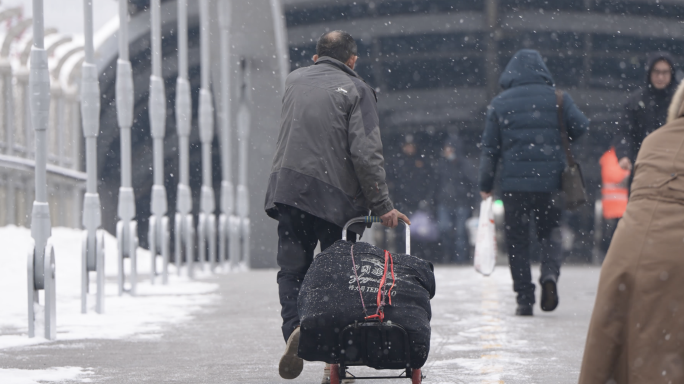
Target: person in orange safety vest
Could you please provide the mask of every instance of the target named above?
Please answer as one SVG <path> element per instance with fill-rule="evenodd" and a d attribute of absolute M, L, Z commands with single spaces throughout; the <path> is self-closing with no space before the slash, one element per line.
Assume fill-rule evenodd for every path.
<path fill-rule="evenodd" d="M 602 250 L 606 252 L 610 243 L 614 232 L 617 226 L 617 222 L 624 214 L 627 206 L 629 193 L 629 179 L 631 171 L 623 169 L 619 164 L 614 147 L 611 147 L 600 159 L 602 182 L 602 203 L 604 223 L 602 245 Z"/>

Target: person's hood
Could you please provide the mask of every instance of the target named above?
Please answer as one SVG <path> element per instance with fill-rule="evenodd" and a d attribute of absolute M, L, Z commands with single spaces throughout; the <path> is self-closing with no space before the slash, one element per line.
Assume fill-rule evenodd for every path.
<path fill-rule="evenodd" d="M 657 52 L 652 52 L 647 55 L 647 62 L 645 67 L 646 71 L 646 83 L 649 89 L 656 91 L 652 86 L 650 76 L 654 66 L 658 61 L 664 60 L 668 62 L 671 68 L 671 79 L 670 84 L 662 91 L 666 91 L 670 94 L 673 94 L 677 86 L 675 65 L 674 60 L 670 53 L 666 52 L 659 51 Z"/>
<path fill-rule="evenodd" d="M 501 75 L 499 81 L 500 86 L 504 89 L 508 89 L 520 85 L 537 83 L 546 84 L 553 87 L 554 82 L 550 72 L 547 67 L 538 51 L 527 49 L 523 49 L 516 53 L 509 62 Z"/>

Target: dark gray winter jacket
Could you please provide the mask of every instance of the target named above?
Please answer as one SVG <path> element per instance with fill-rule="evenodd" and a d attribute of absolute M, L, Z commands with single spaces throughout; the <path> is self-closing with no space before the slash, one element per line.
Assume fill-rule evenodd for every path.
<path fill-rule="evenodd" d="M 351 69 L 337 60 L 323 56 L 314 65 L 296 70 L 287 77 L 281 115 L 281 127 L 265 200 L 265 210 L 268 215 L 278 219 L 277 203 L 293 206 L 329 222 L 342 226 L 351 218 L 366 215 L 370 209 L 374 215 L 383 215 L 393 209 L 385 179 L 385 172 L 375 92 Z"/>
<path fill-rule="evenodd" d="M 525 49 L 517 52 L 508 64 L 501 76 L 499 82 L 504 91 L 493 99 L 488 109 L 485 130 L 482 137 L 482 148 L 479 186 L 481 191 L 490 192 L 493 188 L 497 164 L 500 159 L 502 163 L 501 178 L 501 190 L 505 192 L 555 192 L 561 190 L 561 175 L 566 162 L 557 115 L 557 103 L 553 79 L 541 56 L 537 51 Z M 571 141 L 577 139 L 588 129 L 589 121 L 576 106 L 569 94 L 563 93 L 565 124 Z"/>

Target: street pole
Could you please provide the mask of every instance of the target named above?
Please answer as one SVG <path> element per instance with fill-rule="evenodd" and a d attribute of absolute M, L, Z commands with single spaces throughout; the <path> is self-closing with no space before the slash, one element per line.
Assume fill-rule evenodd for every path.
<path fill-rule="evenodd" d="M 500 7 L 499 0 L 485 0 L 485 21 L 484 30 L 489 33 L 485 36 L 486 45 L 485 54 L 486 68 L 486 72 L 488 100 L 491 100 L 499 91 L 498 81 L 500 72 L 499 65 L 499 43 L 503 34 L 501 28 L 499 9 Z"/>
<path fill-rule="evenodd" d="M 130 273 L 129 278 L 131 295 L 135 295 L 137 282 L 137 249 L 138 245 L 137 224 L 135 220 L 135 198 L 132 186 L 131 139 L 131 128 L 133 123 L 134 89 L 131 64 L 129 60 L 128 31 L 128 0 L 119 0 L 119 13 L 120 25 L 118 37 L 119 45 L 119 57 L 117 61 L 116 96 L 117 116 L 120 130 L 121 164 L 121 185 L 119 189 L 118 206 L 117 240 L 118 250 L 118 291 L 120 296 L 126 291 L 125 286 L 126 279 L 124 265 L 124 258 L 130 258 Z"/>
<path fill-rule="evenodd" d="M 157 254 L 161 255 L 163 260 L 162 279 L 163 284 L 168 283 L 169 239 L 167 209 L 167 197 L 164 182 L 164 154 L 163 150 L 166 122 L 166 104 L 164 84 L 162 76 L 161 53 L 161 11 L 160 0 L 151 0 L 152 74 L 150 78 L 149 121 L 153 140 L 154 182 L 152 189 L 151 206 L 151 216 L 149 220 L 149 227 L 148 238 L 151 257 L 151 281 L 154 285 L 157 272 L 156 264 Z"/>
<path fill-rule="evenodd" d="M 244 59 L 242 60 L 243 78 L 243 82 L 241 99 L 237 117 L 238 127 L 239 151 L 239 174 L 237 190 L 237 209 L 240 220 L 240 228 L 242 239 L 242 268 L 250 268 L 250 243 L 251 227 L 249 215 L 249 193 L 247 185 L 248 159 L 248 148 L 250 131 L 251 119 L 250 111 L 248 106 L 251 98 L 251 71 L 249 63 Z"/>
<path fill-rule="evenodd" d="M 274 33 L 279 71 L 279 78 L 282 92 L 284 92 L 286 79 L 290 71 L 287 35 L 283 14 L 283 10 L 281 0 L 270 0 L 271 9 L 273 21 Z"/>
<path fill-rule="evenodd" d="M 30 55 L 30 72 L 29 79 L 31 118 L 35 134 L 35 198 L 32 211 L 31 233 L 33 240 L 28 257 L 28 263 L 27 267 L 29 338 L 35 337 L 36 311 L 43 312 L 44 320 L 44 337 L 53 341 L 56 337 L 56 302 L 55 279 L 55 258 L 50 238 L 51 234 L 51 225 L 49 207 L 47 200 L 47 185 L 46 178 L 47 156 L 47 131 L 49 119 L 50 99 L 50 76 L 48 68 L 47 52 L 44 48 L 44 21 L 43 0 L 33 0 L 33 43 Z M 39 294 L 40 289 L 45 291 L 44 306 L 40 307 Z"/>
<path fill-rule="evenodd" d="M 239 237 L 240 229 L 240 220 L 234 213 L 235 192 L 232 180 L 232 164 L 231 107 L 231 91 L 230 82 L 231 66 L 230 33 L 232 13 L 232 4 L 230 0 L 221 0 L 222 8 L 219 13 L 219 18 L 221 30 L 220 40 L 221 82 L 221 149 L 222 171 L 221 196 L 221 212 L 219 220 L 219 255 L 220 261 L 224 266 L 227 259 L 226 254 L 228 254 L 230 271 L 237 269 L 240 257 Z"/>
<path fill-rule="evenodd" d="M 178 0 L 178 46 L 179 74 L 177 79 L 176 96 L 176 117 L 177 133 L 179 138 L 180 166 L 180 178 L 177 191 L 177 212 L 175 216 L 175 264 L 179 276 L 183 259 L 183 245 L 185 248 L 185 254 L 188 276 L 193 277 L 193 264 L 194 260 L 193 247 L 194 226 L 192 213 L 192 198 L 189 183 L 189 138 L 191 131 L 192 112 L 190 86 L 188 79 L 188 37 L 187 0 Z"/>
<path fill-rule="evenodd" d="M 89 291 L 89 273 L 95 270 L 97 286 L 96 313 L 104 313 L 104 233 L 99 229 L 101 225 L 101 207 L 99 195 L 97 191 L 97 138 L 99 131 L 100 99 L 100 93 L 97 68 L 94 62 L 93 23 L 93 17 L 92 0 L 83 0 L 84 8 L 84 43 L 85 59 L 82 65 L 81 101 L 82 126 L 86 147 L 86 157 L 87 183 L 83 206 L 83 224 L 86 230 L 82 243 L 82 274 L 81 313 L 87 313 L 87 295 Z"/>
<path fill-rule="evenodd" d="M 208 256 L 211 270 L 214 270 L 216 262 L 216 232 L 215 199 L 212 184 L 212 156 L 211 149 L 214 133 L 213 104 L 209 81 L 210 77 L 210 56 L 209 37 L 210 25 L 209 4 L 208 0 L 200 0 L 200 24 L 201 32 L 200 39 L 201 61 L 201 83 L 199 107 L 199 120 L 200 136 L 202 147 L 202 183 L 199 221 L 198 225 L 199 239 L 199 258 L 203 270 Z"/>

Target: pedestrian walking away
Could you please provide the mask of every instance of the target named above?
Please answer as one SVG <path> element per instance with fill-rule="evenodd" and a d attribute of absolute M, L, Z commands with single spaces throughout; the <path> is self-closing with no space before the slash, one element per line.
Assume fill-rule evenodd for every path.
<path fill-rule="evenodd" d="M 281 113 L 281 126 L 265 200 L 265 212 L 277 221 L 279 241 L 277 259 L 280 270 L 277 275 L 283 323 L 282 330 L 287 347 L 279 365 L 280 377 L 293 380 L 302 372 L 303 362 L 297 355 L 300 319 L 297 310 L 297 301 L 301 284 L 312 262 L 314 250 L 319 241 L 323 251 L 342 237 L 342 228 L 351 218 L 371 214 L 381 217 L 382 224 L 388 227 L 396 227 L 399 219 L 411 224 L 407 217 L 395 209 L 389 195 L 385 177 L 384 162 L 375 93 L 354 71 L 357 55 L 357 46 L 352 36 L 342 31 L 333 31 L 324 34 L 318 41 L 312 65 L 295 71 L 288 75 Z M 352 241 L 363 232 L 363 225 L 350 228 L 347 239 Z"/>
<path fill-rule="evenodd" d="M 682 257 L 684 230 L 684 87 L 680 84 L 669 110 L 667 124 L 650 134 L 644 141 L 636 160 L 631 193 L 626 212 L 620 221 L 602 268 L 597 295 L 587 337 L 579 383 L 584 384 L 615 382 L 623 384 L 668 383 L 684 383 L 684 324 L 682 313 L 684 309 L 684 261 Z"/>
<path fill-rule="evenodd" d="M 620 166 L 626 170 L 631 170 L 642 143 L 646 136 L 666 123 L 667 110 L 677 87 L 674 60 L 668 52 L 655 52 L 648 55 L 646 66 L 646 86 L 631 94 L 624 107 L 619 125 L 620 129 L 613 141 L 616 153 Z"/>
<path fill-rule="evenodd" d="M 540 54 L 536 51 L 524 49 L 516 53 L 507 65 L 498 82 L 504 91 L 494 98 L 488 108 L 485 128 L 482 138 L 479 186 L 483 200 L 492 195 L 496 176 L 500 178 L 500 186 L 505 212 L 505 233 L 514 290 L 517 294 L 517 315 L 532 315 L 535 301 L 535 287 L 531 277 L 529 248 L 529 235 L 530 221 L 536 221 L 537 237 L 541 244 L 541 309 L 548 311 L 554 310 L 558 304 L 557 281 L 560 273 L 561 257 L 559 222 L 561 214 L 561 205 L 558 197 L 561 190 L 561 176 L 566 165 L 566 157 L 563 149 L 554 81 Z M 563 116 L 570 142 L 576 139 L 587 130 L 589 122 L 567 93 L 563 93 Z M 499 160 L 502 166 L 500 175 L 496 174 Z"/>

